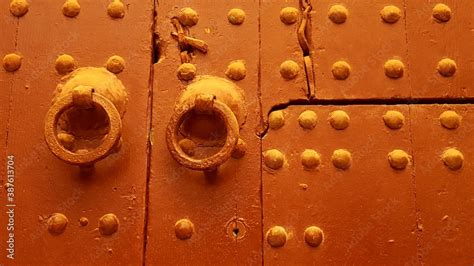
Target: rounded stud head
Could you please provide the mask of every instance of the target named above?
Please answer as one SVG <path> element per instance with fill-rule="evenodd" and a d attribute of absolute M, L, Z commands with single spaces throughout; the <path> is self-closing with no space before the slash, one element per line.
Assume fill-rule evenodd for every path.
<path fill-rule="evenodd" d="M 410 157 L 406 152 L 402 150 L 398 149 L 394 150 L 388 154 L 388 160 L 392 168 L 398 170 L 402 170 L 406 168 L 410 161 Z"/>
<path fill-rule="evenodd" d="M 434 6 L 432 13 L 432 15 L 435 20 L 436 21 L 440 23 L 448 22 L 451 18 L 451 14 L 452 12 L 450 8 L 447 5 L 440 3 Z"/>
<path fill-rule="evenodd" d="M 245 154 L 247 149 L 247 145 L 245 141 L 243 139 L 239 138 L 237 143 L 233 151 L 231 156 L 235 159 L 239 159 L 243 157 Z"/>
<path fill-rule="evenodd" d="M 397 7 L 392 5 L 388 5 L 383 8 L 380 13 L 382 20 L 386 23 L 392 24 L 395 23 L 401 18 L 402 14 L 401 10 Z"/>
<path fill-rule="evenodd" d="M 64 75 L 73 71 L 76 67 L 76 63 L 73 57 L 69 55 L 65 54 L 64 54 L 62 55 L 61 55 L 56 59 L 55 66 L 56 71 L 61 75 Z"/>
<path fill-rule="evenodd" d="M 269 127 L 274 130 L 281 128 L 284 125 L 285 121 L 284 115 L 283 111 L 279 110 L 278 111 L 274 111 L 270 113 L 269 118 Z"/>
<path fill-rule="evenodd" d="M 440 75 L 444 76 L 445 77 L 450 77 L 454 75 L 457 69 L 457 65 L 455 61 L 451 59 L 447 58 L 445 58 L 438 62 L 437 69 Z"/>
<path fill-rule="evenodd" d="M 280 12 L 280 20 L 285 24 L 290 25 L 296 23 L 298 19 L 299 14 L 299 10 L 293 7 L 284 7 L 286 8 L 282 8 Z"/>
<path fill-rule="evenodd" d="M 121 0 L 112 0 L 112 2 L 108 5 L 107 10 L 108 15 L 113 18 L 123 18 L 125 14 L 125 7 Z"/>
<path fill-rule="evenodd" d="M 190 27 L 195 25 L 198 23 L 199 17 L 198 13 L 193 9 L 188 7 L 186 7 L 181 9 L 178 15 L 178 19 L 181 24 L 185 26 Z"/>
<path fill-rule="evenodd" d="M 280 151 L 275 149 L 271 149 L 264 152 L 263 156 L 264 158 L 264 162 L 267 167 L 274 170 L 280 169 L 283 166 L 284 162 L 284 156 Z"/>
<path fill-rule="evenodd" d="M 308 110 L 306 110 L 299 115 L 298 121 L 301 127 L 305 129 L 312 129 L 316 126 L 317 122 L 317 115 L 314 111 Z"/>
<path fill-rule="evenodd" d="M 286 242 L 287 238 L 287 234 L 285 229 L 283 227 L 279 226 L 274 226 L 267 231 L 266 236 L 267 241 L 270 246 L 275 248 L 284 246 Z"/>
<path fill-rule="evenodd" d="M 460 126 L 462 118 L 461 116 L 454 111 L 449 110 L 442 113 L 439 118 L 440 122 L 442 126 L 448 129 L 456 129 Z"/>
<path fill-rule="evenodd" d="M 344 149 L 338 149 L 333 152 L 332 158 L 332 162 L 335 167 L 342 170 L 346 170 L 346 169 L 350 168 L 352 161 L 352 156 L 350 152 Z"/>
<path fill-rule="evenodd" d="M 236 60 L 231 62 L 230 62 L 225 73 L 227 77 L 231 79 L 236 81 L 244 79 L 246 76 L 246 67 L 244 61 L 240 60 Z"/>
<path fill-rule="evenodd" d="M 244 21 L 246 16 L 245 12 L 242 9 L 234 8 L 228 12 L 228 20 L 231 24 L 236 25 L 241 25 Z"/>
<path fill-rule="evenodd" d="M 29 9 L 29 5 L 28 1 L 24 0 L 12 0 L 10 3 L 10 10 L 11 14 L 17 17 L 21 17 L 25 15 L 28 11 Z"/>
<path fill-rule="evenodd" d="M 193 156 L 195 154 L 195 150 L 197 146 L 195 142 L 190 139 L 184 138 L 185 139 L 181 139 L 178 143 L 183 152 L 189 156 Z"/>
<path fill-rule="evenodd" d="M 350 74 L 351 70 L 351 68 L 349 64 L 347 62 L 343 61 L 337 61 L 339 62 L 335 62 L 332 67 L 332 73 L 334 78 L 338 80 L 344 80 L 348 78 Z"/>
<path fill-rule="evenodd" d="M 280 73 L 282 77 L 288 80 L 293 79 L 297 76 L 300 70 L 300 68 L 298 64 L 295 61 L 291 60 L 285 60 L 280 66 Z"/>
<path fill-rule="evenodd" d="M 193 80 L 196 74 L 196 68 L 194 64 L 188 63 L 184 63 L 180 65 L 177 71 L 177 75 L 178 79 L 185 81 L 188 81 Z"/>
<path fill-rule="evenodd" d="M 112 213 L 110 213 L 102 216 L 99 220 L 99 230 L 100 234 L 105 235 L 111 235 L 117 232 L 119 225 L 119 221 L 116 215 Z"/>
<path fill-rule="evenodd" d="M 331 112 L 328 119 L 332 127 L 337 130 L 342 130 L 346 129 L 349 125 L 350 119 L 349 115 L 344 111 L 340 110 L 336 110 L 336 111 Z"/>
<path fill-rule="evenodd" d="M 310 226 L 305 229 L 304 234 L 305 241 L 309 246 L 314 247 L 318 247 L 323 241 L 323 231 L 318 227 L 314 226 Z"/>
<path fill-rule="evenodd" d="M 64 214 L 60 213 L 54 213 L 49 217 L 47 221 L 48 231 L 52 234 L 57 235 L 63 233 L 67 227 L 68 221 L 67 217 Z"/>
<path fill-rule="evenodd" d="M 402 61 L 396 59 L 392 59 L 390 60 L 389 60 L 385 63 L 384 68 L 386 76 L 392 79 L 397 79 L 403 77 L 405 67 Z"/>
<path fill-rule="evenodd" d="M 81 217 L 79 220 L 80 225 L 83 226 L 87 226 L 89 222 L 88 218 L 84 217 Z"/>
<path fill-rule="evenodd" d="M 125 66 L 125 60 L 121 57 L 117 55 L 114 55 L 107 60 L 106 65 L 107 70 L 115 74 L 121 73 L 124 70 Z"/>
<path fill-rule="evenodd" d="M 10 53 L 12 54 L 7 54 L 3 59 L 3 66 L 5 70 L 9 72 L 13 72 L 17 70 L 21 67 L 22 61 L 22 56 L 19 55 L 14 53 Z"/>
<path fill-rule="evenodd" d="M 462 153 L 458 150 L 454 148 L 449 148 L 451 149 L 448 149 L 443 152 L 442 159 L 444 163 L 449 169 L 453 170 L 457 170 L 461 169 L 463 165 L 464 157 Z"/>
<path fill-rule="evenodd" d="M 191 238 L 194 232 L 194 225 L 190 220 L 186 219 L 181 219 L 177 221 L 175 225 L 175 234 L 178 239 L 185 240 Z"/>
<path fill-rule="evenodd" d="M 349 13 L 345 6 L 339 5 L 333 5 L 329 10 L 328 17 L 332 22 L 336 24 L 340 24 L 344 23 L 347 20 L 348 14 Z"/>
<path fill-rule="evenodd" d="M 314 150 L 310 149 L 306 149 L 301 155 L 301 162 L 305 169 L 313 169 L 317 167 L 321 164 L 321 156 Z"/>
<path fill-rule="evenodd" d="M 62 11 L 64 15 L 71 18 L 77 16 L 80 12 L 81 7 L 80 6 L 77 0 L 65 0 L 67 1 L 63 4 Z"/>
<path fill-rule="evenodd" d="M 383 120 L 386 126 L 391 129 L 399 129 L 403 127 L 405 120 L 404 116 L 401 112 L 392 110 L 388 111 L 387 111 L 383 117 Z"/>

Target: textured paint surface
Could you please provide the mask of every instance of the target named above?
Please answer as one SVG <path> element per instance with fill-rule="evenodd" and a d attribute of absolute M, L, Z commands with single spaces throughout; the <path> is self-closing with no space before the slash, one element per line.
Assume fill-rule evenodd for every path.
<path fill-rule="evenodd" d="M 8 216 L 3 214 L 7 213 L 6 200 L 6 190 L 4 189 L 4 185 L 7 181 L 6 171 L 7 155 L 8 154 L 6 146 L 8 134 L 11 93 L 13 89 L 13 81 L 18 72 L 8 72 L 0 65 L 0 160 L 2 171 L 0 175 L 0 211 L 3 215 L 0 215 L 0 224 L 5 225 L 8 223 Z M 12 16 L 8 8 L 8 5 L 4 5 L 0 10 L 0 19 L 1 23 L 0 32 L 0 36 L 2 36 L 2 40 L 0 43 L 0 57 L 2 60 L 5 55 L 16 51 L 16 31 L 18 20 L 16 17 Z M 7 241 L 7 236 L 6 232 L 1 232 L 0 238 L 2 250 L 5 245 L 5 241 Z M 2 251 L 2 256 L 0 259 L 0 264 L 5 260 L 6 252 Z M 1 227 L 6 229 L 6 226 Z"/>
<path fill-rule="evenodd" d="M 180 264 L 260 264 L 262 260 L 261 246 L 260 165 L 260 143 L 255 131 L 260 122 L 260 116 L 258 92 L 258 2 L 249 0 L 236 3 L 223 3 L 209 8 L 208 2 L 198 2 L 180 1 L 172 3 L 160 2 L 157 8 L 157 29 L 162 47 L 159 62 L 154 65 L 153 112 L 151 139 L 152 145 L 149 193 L 149 205 L 146 261 L 149 265 L 153 263 Z M 195 10 L 199 16 L 198 23 L 189 28 L 190 35 L 206 42 L 209 47 L 208 54 L 197 52 L 191 62 L 197 67 L 196 75 L 211 75 L 226 78 L 225 74 L 228 64 L 235 60 L 244 60 L 247 67 L 247 73 L 244 79 L 234 82 L 245 91 L 247 112 L 247 119 L 240 131 L 241 137 L 247 144 L 247 153 L 240 159 L 231 159 L 219 168 L 216 176 L 206 176 L 200 171 L 189 170 L 175 162 L 169 153 L 165 141 L 165 130 L 179 95 L 189 83 L 180 81 L 176 76 L 176 72 L 181 63 L 176 40 L 169 35 L 175 29 L 169 20 L 184 7 L 189 7 Z M 189 239 L 181 240 L 175 234 L 175 223 L 182 219 L 188 219 L 193 223 L 195 231 Z M 228 22 L 227 13 L 231 8 L 240 8 L 246 12 L 244 24 L 234 25 Z M 226 227 L 233 224 L 241 224 L 245 228 L 238 230 L 236 235 Z"/>
<path fill-rule="evenodd" d="M 416 227 L 412 165 L 401 171 L 392 169 L 388 161 L 388 153 L 395 149 L 402 149 L 411 155 L 412 151 L 410 140 L 410 122 L 409 118 L 402 129 L 392 130 L 385 126 L 382 117 L 387 110 L 397 110 L 409 117 L 408 106 L 291 106 L 283 111 L 285 115 L 285 125 L 279 129 L 269 131 L 263 140 L 263 151 L 270 149 L 278 149 L 285 155 L 285 164 L 280 170 L 272 170 L 264 167 L 263 176 L 263 192 L 264 232 L 275 225 L 283 226 L 289 235 L 284 247 L 272 248 L 264 241 L 265 265 L 294 263 L 301 264 L 317 261 L 324 264 L 365 263 L 402 265 L 406 257 L 416 256 Z M 343 148 L 352 154 L 351 166 L 346 170 L 337 169 L 331 162 L 333 151 Z M 349 126 L 343 130 L 335 130 L 327 120 L 331 111 L 344 110 L 350 117 Z M 304 149 L 313 149 L 321 155 L 321 165 L 315 169 L 305 170 L 300 159 Z M 311 247 L 305 243 L 304 232 L 308 226 L 317 226 L 323 231 L 324 237 L 323 243 L 318 247 Z M 310 109 L 318 114 L 318 124 L 312 129 L 303 129 L 298 122 L 299 113 Z"/>
<path fill-rule="evenodd" d="M 417 98 L 435 97 L 440 98 L 446 97 L 450 98 L 457 97 L 474 97 L 474 91 L 472 87 L 474 80 L 472 73 L 474 68 L 474 38 L 473 23 L 474 1 L 461 1 L 451 0 L 441 1 L 445 4 L 452 10 L 452 17 L 448 22 L 442 23 L 437 22 L 432 16 L 433 9 L 439 1 L 433 1 L 415 0 L 413 1 L 407 1 L 406 10 L 407 22 L 407 34 L 409 62 L 411 71 L 412 95 Z M 438 62 L 444 58 L 451 58 L 457 63 L 457 70 L 453 77 L 444 77 L 440 75 L 436 69 Z"/>
<path fill-rule="evenodd" d="M 15 264 L 64 264 L 145 265 L 165 264 L 282 265 L 305 264 L 434 265 L 471 265 L 474 261 L 473 135 L 474 59 L 473 1 L 447 0 L 443 2 L 452 12 L 433 15 L 433 10 L 439 2 L 434 0 L 352 1 L 312 0 L 311 27 L 307 36 L 312 45 L 313 74 L 305 72 L 304 55 L 297 34 L 301 11 L 298 0 L 248 0 L 232 1 L 80 0 L 80 13 L 73 17 L 64 16 L 62 8 L 66 0 L 29 1 L 29 11 L 21 17 L 14 17 L 9 10 L 10 0 L 0 0 L 0 59 L 11 52 L 23 56 L 21 67 L 14 73 L 0 68 L 0 162 L 4 167 L 7 154 L 15 154 L 16 179 Z M 129 102 L 123 121 L 123 142 L 120 151 L 97 163 L 92 176 L 81 175 L 78 168 L 58 160 L 47 148 L 43 134 L 45 116 L 63 72 L 86 66 L 105 67 L 117 74 L 129 93 Z M 187 85 L 201 75 L 212 75 L 232 81 L 245 91 L 246 119 L 239 130 L 247 152 L 234 155 L 213 174 L 190 170 L 174 161 L 166 146 L 165 132 L 176 103 Z M 186 25 L 186 38 L 202 48 L 191 57 L 181 56 L 171 18 L 187 7 L 181 20 Z M 448 169 L 441 156 L 448 149 L 455 149 L 463 154 L 463 166 L 457 170 Z M 451 119 L 442 127 L 439 117 L 446 110 L 456 111 L 462 118 L 459 124 Z M 0 188 L 0 227 L 6 225 L 5 190 Z M 6 235 L 3 228 L 0 234 L 0 264 L 11 265 L 3 255 Z M 55 64 L 58 57 L 65 54 L 73 58 L 62 67 Z M 395 10 L 396 14 L 382 19 L 381 10 Z M 316 94 L 308 100 L 314 73 Z M 113 56 L 120 56 L 124 61 L 109 62 Z M 2 187 L 6 178 L 2 169 L 0 179 Z"/>
<path fill-rule="evenodd" d="M 101 264 L 141 264 L 143 253 L 143 237 L 147 164 L 147 110 L 150 51 L 150 36 L 147 30 L 151 27 L 152 1 L 128 1 L 127 17 L 120 20 L 113 20 L 107 15 L 105 2 L 81 1 L 81 14 L 73 19 L 65 17 L 60 10 L 64 0 L 50 1 L 35 1 L 27 14 L 18 20 L 16 43 L 17 48 L 24 56 L 23 66 L 13 76 L 13 90 L 7 151 L 15 155 L 16 171 L 16 253 L 16 264 L 67 264 L 72 262 L 82 264 L 96 263 Z M 51 103 L 54 90 L 60 79 L 55 69 L 55 61 L 58 56 L 65 53 L 73 56 L 79 66 L 103 66 L 110 56 L 117 54 L 127 59 L 128 68 L 118 76 L 122 81 L 134 103 L 129 105 L 123 123 L 123 143 L 121 151 L 96 164 L 95 172 L 89 177 L 80 176 L 78 168 L 64 163 L 53 156 L 46 146 L 43 135 L 44 118 Z M 100 217 L 108 213 L 114 213 L 120 221 L 120 227 L 113 236 L 101 236 L 98 229 Z M 59 212 L 67 216 L 69 223 L 61 235 L 53 235 L 48 232 L 46 221 L 49 215 Z M 83 215 L 89 219 L 88 226 L 80 226 L 79 220 Z M 5 21 L 11 19 L 5 15 Z M 5 262 L 3 255 L 0 262 Z M 2 231 L 2 242 L 5 235 Z"/>
<path fill-rule="evenodd" d="M 17 23 L 18 23 L 18 19 L 10 14 L 9 8 L 0 8 L 0 21 L 2 21 L 2 27 L 0 27 L 0 34 L 3 40 L 0 44 L 0 58 L 3 60 L 4 55 L 16 52 L 16 44 L 15 40 Z M 0 132 L 0 135 L 2 143 L 2 154 L 4 154 L 4 144 L 6 137 L 10 97 L 12 80 L 13 80 L 15 73 L 8 72 L 0 65 L 0 82 L 1 86 L 0 95 L 0 106 L 3 108 L 0 108 L 0 124 L 2 128 Z M 4 160 L 3 155 L 1 160 Z"/>
<path fill-rule="evenodd" d="M 308 91 L 305 72 L 303 64 L 303 53 L 297 39 L 297 23 L 287 25 L 280 20 L 280 14 L 281 10 L 287 7 L 293 7 L 299 9 L 299 1 L 295 0 L 290 1 L 262 1 L 260 9 L 261 18 L 260 21 L 260 36 L 261 40 L 260 47 L 260 66 L 261 76 L 260 80 L 262 105 L 262 112 L 266 121 L 270 109 L 275 105 L 288 103 L 291 100 L 306 99 Z M 291 79 L 284 79 L 280 73 L 280 65 L 287 60 L 292 60 L 299 66 L 299 70 L 295 78 Z"/>
<path fill-rule="evenodd" d="M 393 24 L 383 22 L 379 13 L 388 3 L 374 0 L 361 2 L 353 1 L 342 2 L 349 12 L 347 20 L 341 24 L 332 23 L 326 15 L 333 2 L 324 0 L 314 2 L 314 11 L 312 15 L 314 52 L 317 93 L 318 98 L 327 99 L 364 99 L 415 98 L 474 97 L 469 87 L 473 82 L 473 77 L 469 74 L 474 68 L 474 33 L 472 29 L 472 16 L 474 5 L 473 1 L 443 1 L 452 11 L 452 18 L 447 22 L 439 23 L 432 17 L 433 9 L 438 2 L 421 0 L 409 1 L 397 0 L 389 3 L 403 10 L 401 18 Z M 387 78 L 383 72 L 383 64 L 390 59 L 399 59 L 405 64 L 404 77 L 397 79 Z M 334 79 L 331 69 L 332 64 L 339 60 L 345 60 L 352 66 L 351 75 L 345 80 Z M 444 77 L 437 72 L 437 63 L 444 58 L 453 59 L 457 65 L 457 70 L 453 77 Z"/>
<path fill-rule="evenodd" d="M 473 251 L 474 247 L 474 233 L 472 229 L 474 224 L 474 166 L 473 162 L 474 154 L 474 105 L 468 105 L 435 105 L 431 106 L 419 105 L 411 107 L 413 130 L 413 148 L 416 159 L 415 171 L 417 208 L 419 213 L 419 225 L 421 241 L 421 247 L 419 251 L 425 264 L 461 265 L 470 264 L 474 261 Z M 441 158 L 444 150 L 450 148 L 456 148 L 462 152 L 465 158 L 462 169 L 454 171 L 445 166 Z M 458 129 L 447 129 L 441 126 L 439 119 L 440 114 L 447 110 L 454 110 L 463 117 Z"/>
<path fill-rule="evenodd" d="M 405 25 L 406 21 L 404 16 L 393 24 L 384 23 L 379 14 L 386 4 L 382 1 L 375 0 L 365 1 L 344 1 L 340 3 L 347 8 L 349 14 L 347 20 L 341 24 L 335 24 L 328 17 L 328 13 L 334 2 L 327 0 L 313 1 L 314 9 L 312 16 L 312 39 L 314 47 L 314 53 L 316 80 L 316 97 L 322 99 L 332 99 L 405 98 L 410 97 L 411 93 L 409 84 L 410 68 L 405 69 L 404 77 L 397 79 L 390 79 L 384 73 L 383 66 L 386 61 L 392 59 L 399 59 L 407 65 L 407 49 Z M 351 74 L 346 80 L 335 79 L 331 71 L 333 63 L 344 59 L 351 67 Z M 403 8 L 405 4 L 403 0 L 390 1 L 390 4 Z"/>

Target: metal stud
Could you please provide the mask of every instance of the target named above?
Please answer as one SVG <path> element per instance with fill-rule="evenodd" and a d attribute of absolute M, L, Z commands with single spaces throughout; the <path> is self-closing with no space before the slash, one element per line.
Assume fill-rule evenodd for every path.
<path fill-rule="evenodd" d="M 449 21 L 451 18 L 451 10 L 447 5 L 440 3 L 434 6 L 432 13 L 432 15 L 435 20 L 436 21 L 440 23 L 444 23 Z"/>
<path fill-rule="evenodd" d="M 281 226 L 274 226 L 267 231 L 266 236 L 267 241 L 269 245 L 275 248 L 276 248 L 284 246 L 287 240 L 287 233 L 285 229 Z"/>
<path fill-rule="evenodd" d="M 175 225 L 175 234 L 178 239 L 185 240 L 191 238 L 194 232 L 194 225 L 190 220 L 186 219 L 181 219 L 177 221 Z"/>
<path fill-rule="evenodd" d="M 351 153 L 347 150 L 343 149 L 339 149 L 334 151 L 331 159 L 334 166 L 339 169 L 343 170 L 347 170 L 351 166 L 352 162 L 352 157 Z"/>
<path fill-rule="evenodd" d="M 47 222 L 48 230 L 51 234 L 58 235 L 64 232 L 66 228 L 68 223 L 68 219 L 67 218 L 64 214 L 60 213 L 54 213 L 48 218 Z"/>
<path fill-rule="evenodd" d="M 264 152 L 263 156 L 265 165 L 271 169 L 275 170 L 279 169 L 283 166 L 284 162 L 284 156 L 280 151 L 275 149 L 271 149 Z"/>
<path fill-rule="evenodd" d="M 388 5 L 383 8 L 380 13 L 382 20 L 386 23 L 392 24 L 395 23 L 401 18 L 402 14 L 401 10 L 397 7 L 392 5 Z"/>
<path fill-rule="evenodd" d="M 454 148 L 449 148 L 451 149 L 448 149 L 443 152 L 442 159 L 444 163 L 449 169 L 454 170 L 458 170 L 462 168 L 464 160 L 464 156 L 458 149 Z"/>
<path fill-rule="evenodd" d="M 345 23 L 348 17 L 348 12 L 347 8 L 341 5 L 333 5 L 330 9 L 328 15 L 329 19 L 334 23 L 336 24 L 340 24 Z"/>
<path fill-rule="evenodd" d="M 111 213 L 102 216 L 99 220 L 99 230 L 100 234 L 105 235 L 111 235 L 118 231 L 119 224 L 119 220 L 115 214 Z"/>
<path fill-rule="evenodd" d="M 323 231 L 318 227 L 314 226 L 310 226 L 305 229 L 304 234 L 305 241 L 309 246 L 314 247 L 318 247 L 323 241 Z"/>
<path fill-rule="evenodd" d="M 403 114 L 401 112 L 393 110 L 388 110 L 383 117 L 383 120 L 386 126 L 391 129 L 398 129 L 402 128 L 405 122 L 405 118 Z"/>
<path fill-rule="evenodd" d="M 397 170 L 401 170 L 405 169 L 410 162 L 410 156 L 404 151 L 399 149 L 395 149 L 397 150 L 394 150 L 388 154 L 388 160 L 392 168 Z"/>
<path fill-rule="evenodd" d="M 449 129 L 456 129 L 460 126 L 462 118 L 461 116 L 454 111 L 449 110 L 442 113 L 439 118 L 440 122 L 440 123 L 444 128 Z"/>

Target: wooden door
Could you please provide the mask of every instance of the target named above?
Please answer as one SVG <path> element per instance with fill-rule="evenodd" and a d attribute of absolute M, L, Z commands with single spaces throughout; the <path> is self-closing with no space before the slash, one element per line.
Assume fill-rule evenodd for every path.
<path fill-rule="evenodd" d="M 342 265 L 472 265 L 474 252 L 473 141 L 474 3 L 467 1 L 395 0 L 391 1 L 267 0 L 192 1 L 120 0 L 0 0 L 0 55 L 4 62 L 0 72 L 0 110 L 1 170 L 0 265 Z M 66 118 L 59 115 L 50 120 L 50 113 L 65 100 L 71 101 Z"/>
<path fill-rule="evenodd" d="M 148 1 L 126 1 L 124 18 L 111 18 L 106 11 L 110 1 L 80 1 L 80 13 L 75 17 L 67 17 L 62 12 L 63 0 L 48 1 L 30 1 L 28 12 L 20 18 L 13 17 L 8 10 L 10 1 L 2 1 L 2 37 L 9 46 L 2 44 L 2 55 L 15 51 L 23 57 L 21 67 L 13 73 L 2 73 L 2 133 L 5 132 L 4 122 L 4 102 L 8 109 L 7 138 L 2 134 L 2 142 L 6 144 L 6 154 L 14 155 L 15 175 L 14 212 L 15 260 L 11 260 L 2 255 L 1 263 L 28 264 L 141 264 L 143 255 L 146 180 L 147 172 L 147 128 L 150 62 L 151 47 L 149 29 L 153 14 L 153 4 Z M 94 172 L 86 176 L 82 175 L 78 167 L 67 164 L 57 159 L 48 149 L 43 134 L 46 114 L 52 103 L 54 90 L 62 77 L 54 68 L 58 56 L 68 54 L 75 60 L 76 68 L 87 67 L 104 67 L 110 56 L 119 55 L 125 60 L 125 69 L 117 75 L 128 91 L 129 100 L 122 130 L 123 144 L 119 152 L 96 164 Z M 118 230 L 109 236 L 101 233 L 99 222 L 105 214 L 113 214 L 118 220 Z M 115 219 L 102 220 L 102 226 L 113 226 Z M 2 230 L 2 248 L 5 241 L 5 230 Z M 6 202 L 2 189 L 2 208 Z M 5 221 L 2 210 L 2 228 Z M 1 159 L 5 161 L 5 151 Z M 8 35 L 3 35 L 4 28 Z"/>
<path fill-rule="evenodd" d="M 262 233 L 261 229 L 260 178 L 260 140 L 257 134 L 261 121 L 259 99 L 259 34 L 258 27 L 259 15 L 258 2 L 250 1 L 231 1 L 216 5 L 207 1 L 197 1 L 159 2 L 157 8 L 156 29 L 156 40 L 161 48 L 157 53 L 157 61 L 153 66 L 153 106 L 151 136 L 152 149 L 150 163 L 147 242 L 146 264 L 260 264 L 262 260 L 261 245 Z M 226 80 L 236 85 L 243 91 L 245 99 L 242 103 L 245 110 L 240 115 L 245 118 L 240 123 L 240 137 L 246 144 L 245 154 L 228 160 L 214 172 L 192 171 L 179 164 L 170 155 L 166 144 L 165 133 L 180 96 L 196 81 L 206 76 Z M 183 9 L 189 14 L 195 14 L 198 18 L 195 25 L 186 26 L 186 36 L 199 39 L 207 44 L 209 50 L 205 53 L 193 48 L 189 53 L 190 57 L 188 64 L 183 64 L 180 56 L 183 52 L 178 48 L 178 40 L 170 34 L 177 31 L 171 20 L 177 16 L 182 16 Z M 242 24 L 233 24 L 229 21 L 228 14 L 233 9 L 245 12 Z M 187 65 L 195 68 L 195 77 L 188 81 L 182 76 L 180 68 Z M 215 130 L 203 128 L 212 136 L 198 145 L 206 146 L 214 140 L 221 137 Z M 237 63 L 245 68 L 245 75 L 233 76 L 228 71 Z"/>

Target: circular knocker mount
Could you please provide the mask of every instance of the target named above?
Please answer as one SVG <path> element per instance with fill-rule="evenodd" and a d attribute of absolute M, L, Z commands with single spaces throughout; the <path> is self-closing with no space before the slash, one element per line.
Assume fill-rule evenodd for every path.
<path fill-rule="evenodd" d="M 202 76 L 188 86 L 181 96 L 175 108 L 166 130 L 166 139 L 169 152 L 176 161 L 183 166 L 192 170 L 211 171 L 223 164 L 231 158 L 235 152 L 241 140 L 239 132 L 241 126 L 245 121 L 246 112 L 244 104 L 243 92 L 231 82 L 227 80 L 215 77 L 207 76 Z M 197 158 L 189 151 L 189 147 L 183 146 L 183 139 L 193 143 L 193 145 L 204 147 L 208 149 L 214 149 L 214 153 L 205 155 Z M 214 130 L 219 132 L 211 132 L 209 136 L 200 138 L 198 135 L 207 130 L 210 131 Z"/>
<path fill-rule="evenodd" d="M 49 149 L 57 157 L 67 163 L 84 167 L 91 166 L 119 149 L 121 143 L 122 117 L 125 112 L 124 108 L 127 101 L 127 95 L 125 89 L 119 80 L 114 75 L 102 68 L 81 68 L 66 76 L 58 86 L 52 105 L 48 111 L 45 119 L 44 136 Z"/>

